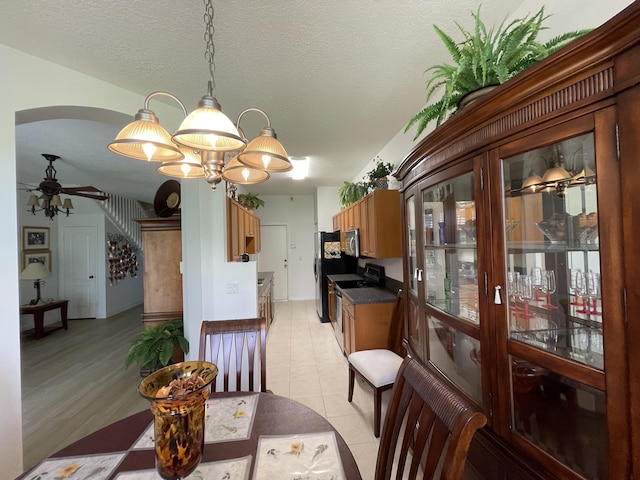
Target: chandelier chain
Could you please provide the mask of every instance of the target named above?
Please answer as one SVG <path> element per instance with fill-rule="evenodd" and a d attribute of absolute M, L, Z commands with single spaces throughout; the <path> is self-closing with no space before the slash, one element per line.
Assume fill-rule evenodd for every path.
<path fill-rule="evenodd" d="M 205 30 L 204 37 L 206 45 L 205 54 L 205 58 L 208 64 L 211 86 L 215 95 L 215 87 L 214 74 L 215 66 L 214 62 L 215 48 L 213 39 L 215 31 L 214 24 L 214 10 L 212 0 L 204 0 L 205 8 L 204 19 L 206 27 Z"/>

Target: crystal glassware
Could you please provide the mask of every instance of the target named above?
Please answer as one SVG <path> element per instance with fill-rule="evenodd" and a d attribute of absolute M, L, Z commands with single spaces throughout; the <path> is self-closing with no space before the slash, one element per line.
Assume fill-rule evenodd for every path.
<path fill-rule="evenodd" d="M 205 423 L 205 412 L 206 402 L 209 396 L 211 383 L 216 377 L 218 370 L 215 364 L 202 361 L 192 361 L 173 364 L 156 371 L 143 379 L 139 387 L 139 393 L 151 402 L 151 410 L 154 415 L 154 438 L 156 462 L 156 468 L 160 476 L 166 480 L 178 480 L 183 479 L 194 471 L 200 463 L 204 447 Z M 176 383 L 181 387 L 178 391 L 170 394 L 163 388 Z"/>
<path fill-rule="evenodd" d="M 519 311 L 523 310 L 516 304 L 518 290 L 519 276 L 520 276 L 519 272 L 509 271 L 507 273 L 507 293 L 509 298 L 514 300 L 510 303 L 509 309 L 513 311 Z"/>
<path fill-rule="evenodd" d="M 600 293 L 600 274 L 590 271 L 585 274 L 586 286 L 586 295 L 591 302 L 587 302 L 587 306 L 586 308 L 589 315 L 599 316 L 601 313 L 598 309 L 598 304 L 597 304 Z"/>
<path fill-rule="evenodd" d="M 518 314 L 521 318 L 528 319 L 534 317 L 529 312 L 529 304 L 533 297 L 533 285 L 531 276 L 527 275 L 520 275 L 519 279 L 518 292 L 518 296 L 524 304 L 524 311 Z"/>
<path fill-rule="evenodd" d="M 534 291 L 534 297 L 533 301 L 537 302 L 541 300 L 539 295 L 539 291 L 541 290 L 543 278 L 543 270 L 539 267 L 533 267 L 531 270 L 531 274 L 532 284 Z"/>
<path fill-rule="evenodd" d="M 546 302 L 541 306 L 548 309 L 556 309 L 559 308 L 551 303 L 551 294 L 555 293 L 556 287 L 555 272 L 552 270 L 547 270 L 542 272 L 541 290 L 546 296 Z"/>
<path fill-rule="evenodd" d="M 583 305 L 580 300 L 581 286 L 582 282 L 580 280 L 582 273 L 581 269 L 569 269 L 569 287 L 570 291 L 574 296 L 574 300 L 570 302 L 570 305 L 577 306 Z"/>

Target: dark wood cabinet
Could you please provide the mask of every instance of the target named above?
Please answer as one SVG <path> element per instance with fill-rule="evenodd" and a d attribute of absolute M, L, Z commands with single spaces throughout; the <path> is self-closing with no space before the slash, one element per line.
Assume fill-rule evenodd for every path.
<path fill-rule="evenodd" d="M 605 25 L 499 87 L 437 128 L 408 154 L 398 169 L 398 179 L 403 180 L 406 312 L 406 336 L 415 355 L 486 412 L 490 424 L 475 439 L 469 455 L 468 478 L 624 479 L 640 477 L 640 388 L 632 378 L 638 378 L 640 328 L 630 314 L 640 308 L 637 238 L 640 230 L 633 218 L 640 214 L 640 193 L 637 188 L 640 96 L 640 5 L 637 1 Z"/>

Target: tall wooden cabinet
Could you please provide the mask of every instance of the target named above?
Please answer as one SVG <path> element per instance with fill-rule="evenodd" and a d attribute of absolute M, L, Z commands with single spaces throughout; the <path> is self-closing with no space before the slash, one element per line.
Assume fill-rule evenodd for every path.
<path fill-rule="evenodd" d="M 180 269 L 182 258 L 181 225 L 181 219 L 180 214 L 165 218 L 140 219 L 136 221 L 141 225 L 144 260 L 144 277 L 143 281 L 144 295 L 143 320 L 145 327 L 158 325 L 167 320 L 183 317 L 182 277 Z"/>
<path fill-rule="evenodd" d="M 406 332 L 411 349 L 421 360 L 482 409 L 490 419 L 487 427 L 477 434 L 470 452 L 466 478 L 515 479 L 640 479 L 640 353 L 640 327 L 632 314 L 640 308 L 640 261 L 637 244 L 640 209 L 638 139 L 640 135 L 640 3 L 635 3 L 602 27 L 501 86 L 481 100 L 456 114 L 422 141 L 402 162 L 398 175 L 403 182 L 405 261 L 405 288 L 408 293 Z"/>

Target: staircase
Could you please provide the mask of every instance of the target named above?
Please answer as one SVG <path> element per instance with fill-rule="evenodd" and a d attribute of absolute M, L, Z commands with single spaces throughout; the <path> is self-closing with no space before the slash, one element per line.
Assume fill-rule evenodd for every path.
<path fill-rule="evenodd" d="M 130 238 L 135 246 L 142 251 L 142 235 L 140 225 L 134 219 L 150 218 L 150 210 L 143 207 L 144 204 L 136 200 L 126 197 L 109 194 L 109 199 L 104 202 L 96 202 L 104 212 L 106 217 L 125 235 Z"/>

